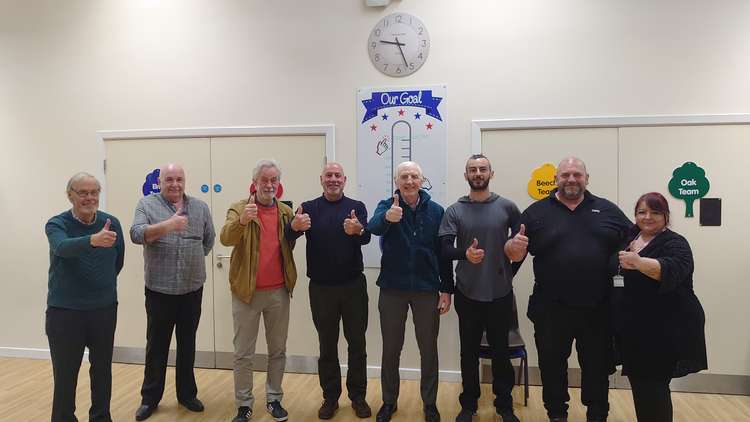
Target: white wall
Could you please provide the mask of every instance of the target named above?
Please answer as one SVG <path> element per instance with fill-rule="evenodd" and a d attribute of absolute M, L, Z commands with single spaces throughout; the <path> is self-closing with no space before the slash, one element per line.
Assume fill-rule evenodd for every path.
<path fill-rule="evenodd" d="M 48 256 L 43 224 L 52 215 L 68 207 L 63 191 L 67 177 L 79 170 L 96 171 L 101 159 L 94 132 L 107 129 L 331 123 L 336 124 L 336 156 L 349 170 L 351 194 L 356 183 L 355 92 L 358 87 L 442 83 L 448 84 L 449 175 L 448 196 L 455 199 L 466 189 L 461 175 L 465 157 L 470 153 L 470 120 L 482 118 L 623 115 L 748 113 L 750 105 L 750 27 L 750 3 L 740 0 L 718 2 L 662 0 L 507 1 L 401 0 L 384 9 L 366 7 L 360 0 L 289 1 L 112 0 L 108 1 L 0 0 L 0 177 L 0 218 L 5 222 L 0 257 L 2 292 L 0 299 L 0 347 L 46 348 L 43 326 Z M 393 79 L 380 74 L 370 65 L 365 46 L 369 31 L 380 17 L 397 10 L 417 14 L 427 25 L 432 38 L 431 54 L 423 68 L 409 78 Z"/>

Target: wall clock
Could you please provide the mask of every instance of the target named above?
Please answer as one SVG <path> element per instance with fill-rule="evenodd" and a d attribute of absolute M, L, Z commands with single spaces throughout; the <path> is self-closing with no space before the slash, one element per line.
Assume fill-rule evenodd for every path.
<path fill-rule="evenodd" d="M 387 75 L 397 77 L 407 76 L 417 71 L 425 62 L 429 53 L 430 41 L 426 27 L 421 20 L 414 16 L 406 13 L 393 13 L 381 19 L 373 28 L 368 39 L 368 50 L 371 61 L 378 70 Z"/>

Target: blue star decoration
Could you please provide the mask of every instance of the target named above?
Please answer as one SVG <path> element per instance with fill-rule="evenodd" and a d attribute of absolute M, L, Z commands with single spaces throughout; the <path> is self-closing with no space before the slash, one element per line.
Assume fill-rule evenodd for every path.
<path fill-rule="evenodd" d="M 414 116 L 415 120 L 419 120 L 421 118 L 421 114 L 419 113 L 415 113 Z"/>
<path fill-rule="evenodd" d="M 388 115 L 387 114 L 383 114 L 382 117 L 383 120 L 387 120 L 388 119 Z"/>

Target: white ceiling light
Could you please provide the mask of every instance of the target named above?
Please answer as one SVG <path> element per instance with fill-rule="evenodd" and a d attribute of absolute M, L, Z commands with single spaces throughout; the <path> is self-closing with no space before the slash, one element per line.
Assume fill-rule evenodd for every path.
<path fill-rule="evenodd" d="M 380 7 L 387 6 L 390 2 L 392 0 L 366 0 L 366 5 L 372 7 Z"/>

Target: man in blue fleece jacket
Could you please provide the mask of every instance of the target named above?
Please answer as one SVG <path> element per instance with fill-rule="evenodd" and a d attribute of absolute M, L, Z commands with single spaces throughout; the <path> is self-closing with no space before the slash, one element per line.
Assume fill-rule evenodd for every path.
<path fill-rule="evenodd" d="M 383 348 L 381 378 L 383 404 L 376 417 L 377 422 L 388 422 L 396 411 L 399 391 L 399 362 L 404 340 L 405 322 L 410 307 L 421 358 L 421 381 L 420 388 L 426 422 L 436 422 L 441 419 L 436 406 L 438 379 L 438 363 L 437 340 L 439 328 L 439 316 L 449 311 L 453 284 L 451 261 L 441 258 L 438 230 L 444 213 L 443 207 L 432 201 L 429 194 L 421 189 L 423 178 L 421 167 L 416 162 L 403 162 L 397 167 L 395 181 L 397 189 L 392 198 L 381 201 L 368 224 L 368 231 L 382 237 L 381 271 L 376 284 L 381 288 L 378 306 L 380 313 L 380 318 Z"/>

